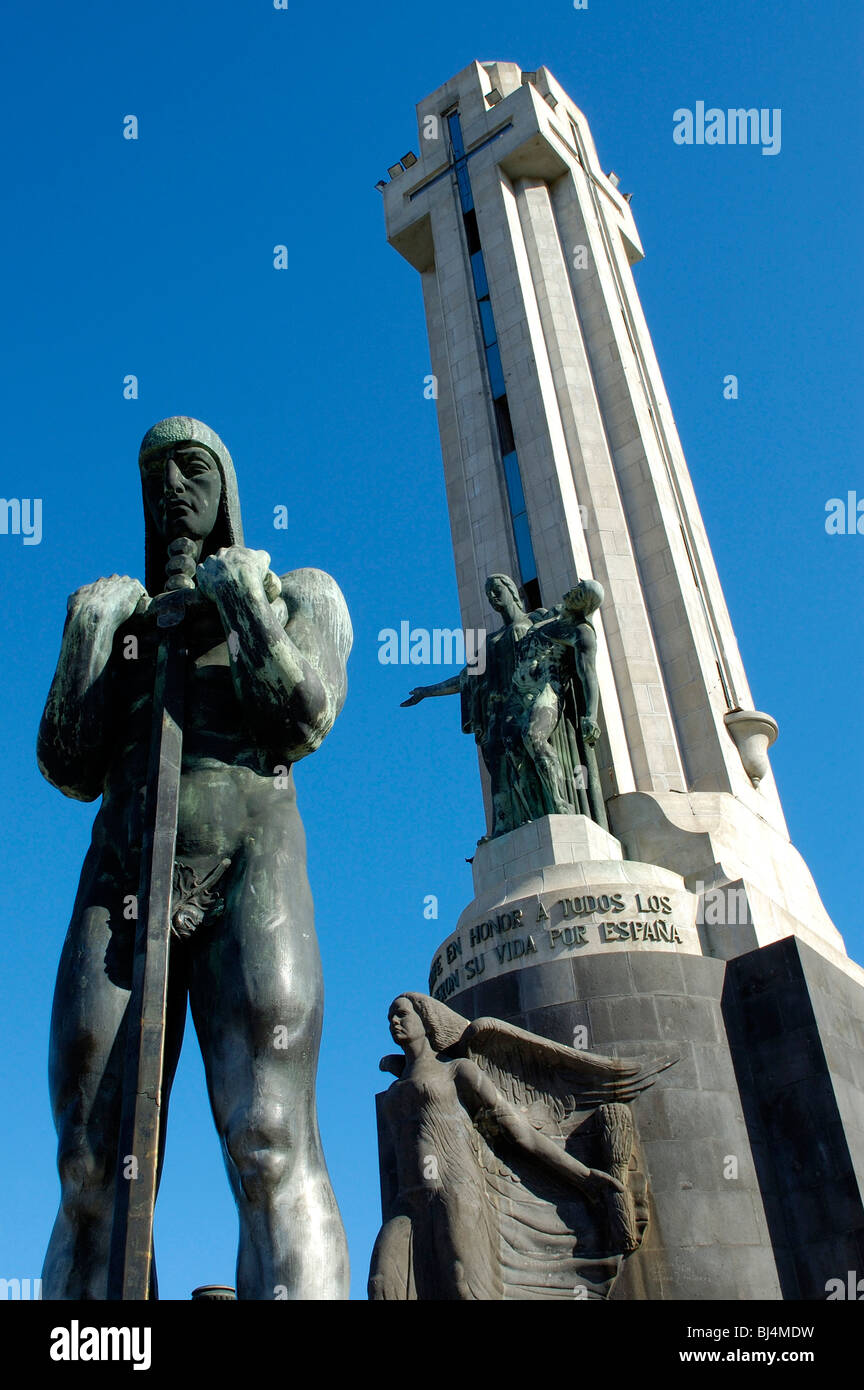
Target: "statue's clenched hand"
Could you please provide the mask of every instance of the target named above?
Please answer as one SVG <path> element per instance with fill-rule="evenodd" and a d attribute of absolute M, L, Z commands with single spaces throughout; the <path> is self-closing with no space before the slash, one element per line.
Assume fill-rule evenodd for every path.
<path fill-rule="evenodd" d="M 590 1169 L 588 1175 L 580 1180 L 580 1185 L 587 1196 L 592 1200 L 598 1200 L 616 1193 L 624 1194 L 627 1190 L 625 1186 L 611 1174 L 599 1169 Z"/>
<path fill-rule="evenodd" d="M 583 716 L 581 720 L 581 731 L 585 742 L 588 746 L 592 746 L 596 743 L 600 736 L 601 731 L 597 723 L 589 717 Z"/>
<path fill-rule="evenodd" d="M 222 547 L 198 565 L 196 573 L 198 587 L 205 596 L 215 602 L 228 590 L 239 590 L 246 593 L 260 592 L 262 586 L 268 601 L 278 598 L 281 592 L 281 585 L 277 576 L 270 571 L 270 556 L 265 550 L 252 550 L 242 546 Z"/>
<path fill-rule="evenodd" d="M 70 616 L 93 618 L 99 625 L 109 625 L 113 628 L 118 627 L 132 615 L 142 598 L 146 598 L 146 590 L 136 578 L 114 574 L 109 577 L 98 579 L 92 583 L 82 586 L 69 596 L 67 607 Z"/>

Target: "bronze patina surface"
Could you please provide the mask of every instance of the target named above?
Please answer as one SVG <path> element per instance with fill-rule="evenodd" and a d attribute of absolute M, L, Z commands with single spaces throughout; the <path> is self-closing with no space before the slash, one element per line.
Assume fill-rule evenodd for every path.
<path fill-rule="evenodd" d="M 171 1085 L 182 1041 L 187 998 L 203 1055 L 210 1100 L 241 1222 L 236 1286 L 239 1299 L 330 1299 L 347 1297 L 347 1247 L 318 1136 L 315 1082 L 323 1003 L 321 970 L 292 765 L 318 748 L 343 706 L 352 631 L 344 599 L 332 578 L 313 568 L 272 575 L 268 554 L 244 546 L 234 468 L 220 437 L 199 421 L 173 416 L 147 432 L 140 453 L 146 540 L 145 583 L 117 574 L 84 586 L 71 595 L 58 666 L 40 727 L 37 756 L 44 775 L 66 795 L 86 802 L 102 798 L 59 968 L 52 1021 L 50 1072 L 62 1197 L 44 1268 L 45 1299 L 106 1299 L 112 1225 L 135 1192 L 136 1170 L 158 1179 Z M 145 927 L 166 961 L 163 992 L 129 999 L 135 973 L 142 971 Z M 126 1115 L 131 1151 L 119 1145 L 126 1065 L 141 1114 Z M 147 1194 L 138 1239 L 146 1242 Z M 130 1026 L 141 1034 L 140 1047 L 129 1043 Z"/>

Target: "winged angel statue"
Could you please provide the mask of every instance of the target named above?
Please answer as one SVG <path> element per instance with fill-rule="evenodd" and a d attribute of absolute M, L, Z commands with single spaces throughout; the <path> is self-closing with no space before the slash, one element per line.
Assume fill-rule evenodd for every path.
<path fill-rule="evenodd" d="M 405 993 L 389 1009 L 390 1032 L 405 1054 L 384 1057 L 379 1066 L 398 1078 L 380 1098 L 383 1225 L 372 1256 L 368 1296 L 373 1300 L 499 1300 L 607 1298 L 625 1257 L 639 1247 L 647 1221 L 646 1184 L 639 1167 L 630 1102 L 676 1059 L 643 1062 L 578 1051 L 493 1018 L 467 1019 L 425 994 Z"/>

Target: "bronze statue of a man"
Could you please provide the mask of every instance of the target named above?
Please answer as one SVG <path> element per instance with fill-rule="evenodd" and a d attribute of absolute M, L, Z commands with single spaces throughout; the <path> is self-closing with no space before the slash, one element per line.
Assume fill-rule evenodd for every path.
<path fill-rule="evenodd" d="M 320 961 L 291 765 L 319 747 L 343 705 L 352 630 L 344 598 L 332 578 L 316 569 L 300 569 L 274 579 L 267 554 L 244 547 L 234 468 L 228 451 L 212 429 L 187 417 L 173 417 L 153 426 L 142 442 L 140 461 L 145 517 L 146 589 L 134 578 L 113 575 L 80 588 L 70 597 L 59 662 L 40 727 L 37 759 L 45 777 L 68 796 L 88 802 L 102 796 L 59 969 L 52 1021 L 50 1080 L 63 1196 L 43 1270 L 43 1296 L 50 1299 L 105 1299 L 117 1165 L 117 1145 L 150 740 L 157 630 L 146 603 L 180 573 L 204 598 L 188 608 L 184 621 L 185 707 L 174 873 L 175 894 L 166 1016 L 164 1106 L 181 1049 L 187 994 L 204 1061 L 211 1104 L 240 1218 L 237 1290 L 239 1299 L 337 1299 L 347 1297 L 348 1250 L 321 1149 L 314 1100 L 323 1001 Z"/>

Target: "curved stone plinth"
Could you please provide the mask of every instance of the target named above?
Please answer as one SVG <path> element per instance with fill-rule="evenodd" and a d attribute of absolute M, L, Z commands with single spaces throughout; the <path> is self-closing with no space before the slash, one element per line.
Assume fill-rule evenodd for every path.
<path fill-rule="evenodd" d="M 635 952 L 702 954 L 696 924 L 697 900 L 677 874 L 655 865 L 622 859 L 620 843 L 585 816 L 549 816 L 479 845 L 473 866 L 476 895 L 433 958 L 428 991 L 435 997 L 452 1003 L 463 989 L 524 967 L 574 957 Z"/>

